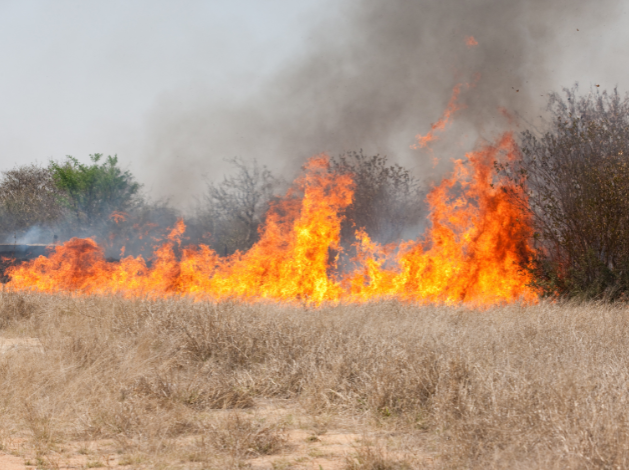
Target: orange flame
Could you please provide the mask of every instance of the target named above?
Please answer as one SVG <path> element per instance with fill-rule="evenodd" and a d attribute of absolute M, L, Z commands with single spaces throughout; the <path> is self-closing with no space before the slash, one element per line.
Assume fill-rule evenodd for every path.
<path fill-rule="evenodd" d="M 472 36 L 468 36 L 467 38 L 466 36 L 466 45 L 471 48 L 472 47 L 477 46 L 478 44 L 477 40 Z"/>
<path fill-rule="evenodd" d="M 531 279 L 529 273 L 523 270 L 532 252 L 528 242 L 531 233 L 529 217 L 515 199 L 526 202 L 526 195 L 518 188 L 509 186 L 503 182 L 494 182 L 492 163 L 504 157 L 513 159 L 517 151 L 512 135 L 507 132 L 495 146 L 488 146 L 466 155 L 469 166 L 460 160 L 456 161 L 454 174 L 432 190 L 428 197 L 431 208 L 430 220 L 432 224 L 423 242 L 409 243 L 398 248 L 398 268 L 388 270 L 380 268 L 386 256 L 379 253 L 380 248 L 376 246 L 363 234 L 361 244 L 365 255 L 359 261 L 363 272 L 357 271 L 351 282 L 353 295 L 364 301 L 374 297 L 389 296 L 420 302 L 433 302 L 450 304 L 464 302 L 481 306 L 520 300 L 534 302 L 538 296 L 529 286 Z"/>
<path fill-rule="evenodd" d="M 451 96 L 445 111 L 439 120 L 432 124 L 429 132 L 423 136 L 419 134 L 416 137 L 418 143 L 412 146 L 413 149 L 426 148 L 430 142 L 438 139 L 438 137 L 434 134 L 439 131 L 443 131 L 456 112 L 464 108 L 465 107 L 457 102 L 461 90 L 462 84 L 457 84 L 453 89 Z"/>
<path fill-rule="evenodd" d="M 413 149 L 427 148 L 432 141 L 439 140 L 435 133 L 444 131 L 447 125 L 451 122 L 453 117 L 456 112 L 465 109 L 465 105 L 459 104 L 458 100 L 462 87 L 469 88 L 475 87 L 480 78 L 480 74 L 477 74 L 472 83 L 458 84 L 454 86 L 450 99 L 443 114 L 439 119 L 439 120 L 432 124 L 429 132 L 423 136 L 420 134 L 416 135 L 417 143 L 410 147 Z"/>
<path fill-rule="evenodd" d="M 497 179 L 492 170 L 494 161 L 515 157 L 517 150 L 511 134 L 505 134 L 497 143 L 466 155 L 467 162 L 457 161 L 452 176 L 433 188 L 429 195 L 431 226 L 424 239 L 382 247 L 371 241 L 364 231 L 358 230 L 354 268 L 343 273 L 337 266 L 344 209 L 352 203 L 353 183 L 350 175 L 333 173 L 325 154 L 312 158 L 285 197 L 271 207 L 260 233 L 260 239 L 248 252 L 222 257 L 205 245 L 182 248 L 179 258 L 173 248 L 180 244 L 185 230 L 183 221 L 178 222 L 165 242 L 156 250 L 147 264 L 142 257 L 127 257 L 118 262 L 106 262 L 103 250 L 92 239 L 74 239 L 54 248 L 49 255 L 9 269 L 9 287 L 18 290 L 160 298 L 184 294 L 197 300 L 234 298 L 250 302 L 266 300 L 317 305 L 327 302 L 364 302 L 388 298 L 424 303 L 429 302 L 451 304 L 459 302 L 480 306 L 517 301 L 534 302 L 538 297 L 529 286 L 531 276 L 522 269 L 531 253 L 529 245 L 530 220 L 514 199 L 526 202 L 524 193 Z"/>
<path fill-rule="evenodd" d="M 110 214 L 109 219 L 114 221 L 114 223 L 118 224 L 127 220 L 128 214 L 127 214 L 123 212 L 115 211 Z"/>

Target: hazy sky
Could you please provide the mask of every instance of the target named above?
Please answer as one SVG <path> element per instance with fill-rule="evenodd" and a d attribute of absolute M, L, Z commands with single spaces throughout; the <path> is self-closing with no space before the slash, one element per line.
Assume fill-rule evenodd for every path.
<path fill-rule="evenodd" d="M 278 169 L 295 167 L 309 154 L 325 151 L 336 152 L 361 148 L 396 155 L 404 164 L 421 169 L 421 155 L 405 154 L 416 133 L 425 133 L 447 103 L 452 85 L 481 73 L 478 91 L 469 90 L 468 124 L 503 104 L 531 119 L 543 108 L 546 93 L 579 81 L 585 90 L 592 84 L 628 91 L 629 7 L 622 1 L 511 0 L 282 0 L 105 0 L 0 0 L 0 170 L 35 161 L 42 163 L 72 155 L 86 161 L 89 153 L 116 154 L 153 196 L 169 196 L 182 205 L 203 188 L 203 182 L 225 171 L 225 157 L 257 158 Z M 475 35 L 480 43 L 474 52 L 464 45 L 466 35 Z M 458 131 L 483 133 L 483 125 L 473 122 Z"/>
<path fill-rule="evenodd" d="M 0 170 L 31 161 L 47 162 L 50 158 L 59 159 L 69 154 L 85 160 L 90 153 L 115 153 L 141 178 L 142 158 L 147 120 L 152 108 L 164 97 L 191 89 L 221 96 L 230 95 L 252 86 L 252 82 L 267 74 L 301 48 L 316 17 L 325 14 L 317 7 L 326 3 L 321 1 L 243 0 L 217 1 L 175 0 L 41 0 L 0 0 Z"/>

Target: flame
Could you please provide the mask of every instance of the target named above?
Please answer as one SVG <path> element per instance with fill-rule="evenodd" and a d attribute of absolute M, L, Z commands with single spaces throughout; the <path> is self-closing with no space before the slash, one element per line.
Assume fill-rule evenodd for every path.
<path fill-rule="evenodd" d="M 466 41 L 465 41 L 467 46 L 470 47 L 470 48 L 478 45 L 478 41 L 472 36 L 468 36 L 467 38 L 466 36 Z"/>
<path fill-rule="evenodd" d="M 456 112 L 465 109 L 465 105 L 458 103 L 459 96 L 463 88 L 467 89 L 475 87 L 480 78 L 480 74 L 476 74 L 472 83 L 460 83 L 455 85 L 452 91 L 451 96 L 444 112 L 440 118 L 431 125 L 431 129 L 427 134 L 422 136 L 421 134 L 416 135 L 417 143 L 411 146 L 411 148 L 416 149 L 428 148 L 430 143 L 438 139 L 436 133 L 444 131 L 446 127 L 452 120 Z"/>
<path fill-rule="evenodd" d="M 445 111 L 438 121 L 432 124 L 429 132 L 423 136 L 419 133 L 416 137 L 418 143 L 410 147 L 414 149 L 427 148 L 430 143 L 438 138 L 435 134 L 444 130 L 451 120 L 453 116 L 457 111 L 461 110 L 465 106 L 458 104 L 458 98 L 463 84 L 457 84 L 453 89 L 451 96 Z"/>
<path fill-rule="evenodd" d="M 219 300 L 233 298 L 251 302 L 266 300 L 314 305 L 344 302 L 359 303 L 388 298 L 414 302 L 451 304 L 463 302 L 480 307 L 514 301 L 535 302 L 538 294 L 529 286 L 531 278 L 523 268 L 532 252 L 529 246 L 530 220 L 518 202 L 526 202 L 526 196 L 520 189 L 500 180 L 493 172 L 493 161 L 516 158 L 517 150 L 512 135 L 507 133 L 497 143 L 466 155 L 466 161 L 457 161 L 452 175 L 431 190 L 428 197 L 431 226 L 422 239 L 383 246 L 374 243 L 363 230 L 356 231 L 356 252 L 349 270 L 339 270 L 338 259 L 341 252 L 340 237 L 343 212 L 353 201 L 352 175 L 332 173 L 326 154 L 309 159 L 302 174 L 283 198 L 271 207 L 257 243 L 247 252 L 222 257 L 206 245 L 180 247 L 185 231 L 185 223 L 179 220 L 167 238 L 147 262 L 141 257 L 127 256 L 119 262 L 107 262 L 103 250 L 94 240 L 75 238 L 53 248 L 49 255 L 8 269 L 11 289 L 86 295 L 113 295 L 156 298 L 185 295 L 198 300 Z"/>
<path fill-rule="evenodd" d="M 480 306 L 517 301 L 534 302 L 537 298 L 535 291 L 528 286 L 531 281 L 530 274 L 523 269 L 532 253 L 528 243 L 531 233 L 531 221 L 518 201 L 526 203 L 526 196 L 519 188 L 510 186 L 503 182 L 495 182 L 492 166 L 496 160 L 516 158 L 517 149 L 511 133 L 507 133 L 493 146 L 488 146 L 466 155 L 467 162 L 456 160 L 454 174 L 431 191 L 428 198 L 431 209 L 430 220 L 431 226 L 423 241 L 404 244 L 397 247 L 397 267 L 393 269 L 382 269 L 383 261 L 388 258 L 391 247 L 381 248 L 371 242 L 365 233 L 361 237 L 358 264 L 362 270 L 357 270 L 351 282 L 351 294 L 362 301 L 385 296 L 425 303 L 429 302 L 451 304 L 463 302 Z"/>
<path fill-rule="evenodd" d="M 115 211 L 110 214 L 109 219 L 114 221 L 114 223 L 118 224 L 127 220 L 128 214 L 124 212 Z"/>

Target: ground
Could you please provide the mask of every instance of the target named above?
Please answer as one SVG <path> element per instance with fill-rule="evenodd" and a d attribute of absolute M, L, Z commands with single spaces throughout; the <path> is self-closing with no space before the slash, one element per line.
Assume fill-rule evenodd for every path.
<path fill-rule="evenodd" d="M 232 463 L 228 457 L 225 464 L 230 467 L 234 464 L 255 470 L 305 469 L 322 470 L 343 470 L 355 466 L 361 468 L 366 456 L 369 460 L 388 462 L 389 468 L 432 468 L 434 453 L 429 450 L 428 436 L 414 436 L 412 445 L 404 445 L 409 436 L 399 432 L 383 431 L 355 420 L 323 415 L 316 417 L 306 414 L 294 400 L 256 400 L 255 406 L 243 413 L 258 421 L 277 424 L 283 441 L 279 450 L 274 454 L 241 459 L 235 458 Z M 51 446 L 43 453 L 29 444 L 29 438 L 25 437 L 4 437 L 0 454 L 0 469 L 5 470 L 53 469 L 58 470 L 101 468 L 133 469 L 151 467 L 150 462 L 144 456 L 125 453 L 118 440 L 106 439 L 83 441 L 70 441 Z M 187 455 L 183 460 L 174 458 L 169 462 L 161 462 L 169 468 L 206 468 L 203 462 L 194 462 L 194 456 Z M 191 435 L 180 439 L 181 447 L 194 447 L 196 441 L 202 438 Z M 219 415 L 235 413 L 229 409 L 213 412 Z M 423 441 L 424 451 L 418 451 L 418 441 Z"/>
<path fill-rule="evenodd" d="M 534 305 L 514 304 L 481 309 L 468 306 L 418 305 L 393 301 L 355 305 L 324 306 L 195 302 L 184 299 L 131 299 L 7 292 L 0 292 L 0 468 L 109 468 L 205 470 L 228 469 L 400 470 L 417 468 L 452 469 L 629 469 L 629 308 L 625 303 L 544 301 Z"/>

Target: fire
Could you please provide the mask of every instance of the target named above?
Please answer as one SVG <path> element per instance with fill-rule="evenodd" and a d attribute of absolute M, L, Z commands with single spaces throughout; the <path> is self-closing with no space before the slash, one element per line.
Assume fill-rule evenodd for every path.
<path fill-rule="evenodd" d="M 465 41 L 467 46 L 470 47 L 470 48 L 478 45 L 478 41 L 472 36 L 468 36 L 467 38 L 466 36 L 466 41 Z"/>
<path fill-rule="evenodd" d="M 207 245 L 181 247 L 186 228 L 182 219 L 171 230 L 164 243 L 156 249 L 148 263 L 141 257 L 126 256 L 119 262 L 107 262 L 102 248 L 92 239 L 73 239 L 55 248 L 49 255 L 8 269 L 10 289 L 85 295 L 114 295 L 156 298 L 187 296 L 197 300 L 237 299 L 248 302 L 267 301 L 313 305 L 344 302 L 359 303 L 387 299 L 425 303 L 453 304 L 461 302 L 480 307 L 516 301 L 533 302 L 538 298 L 526 267 L 533 252 L 529 245 L 531 221 L 526 211 L 527 197 L 521 188 L 510 184 L 494 173 L 494 163 L 517 158 L 517 148 L 511 133 L 506 133 L 493 145 L 487 145 L 457 161 L 453 173 L 428 193 L 430 227 L 421 239 L 379 246 L 361 228 L 356 231 L 355 255 L 349 269 L 339 269 L 338 259 L 343 250 L 340 241 L 344 210 L 352 203 L 354 184 L 351 175 L 332 173 L 327 155 L 313 156 L 285 196 L 270 208 L 258 242 L 247 252 L 221 257 Z M 417 135 L 418 147 L 423 148 L 436 139 L 435 133 L 443 131 L 457 110 L 463 109 L 457 100 L 462 88 L 475 86 L 459 84 L 454 89 L 445 112 L 425 136 Z M 114 213 L 111 217 L 116 223 L 125 220 L 126 214 Z"/>
<path fill-rule="evenodd" d="M 480 74 L 476 74 L 472 83 L 460 83 L 454 86 L 448 103 L 444 112 L 440 118 L 431 125 L 431 129 L 427 134 L 422 136 L 421 134 L 416 135 L 417 143 L 411 146 L 411 148 L 416 149 L 429 148 L 429 144 L 434 141 L 438 140 L 437 132 L 443 132 L 449 123 L 450 124 L 456 112 L 465 108 L 465 105 L 459 103 L 458 98 L 463 88 L 467 89 L 475 87 L 480 78 Z"/>
<path fill-rule="evenodd" d="M 109 219 L 114 221 L 117 225 L 118 224 L 127 220 L 128 214 L 122 212 L 115 211 L 110 214 Z"/>
<path fill-rule="evenodd" d="M 429 132 L 425 135 L 418 134 L 416 137 L 418 143 L 411 147 L 415 149 L 428 147 L 430 143 L 438 139 L 436 133 L 444 130 L 451 121 L 454 114 L 464 107 L 458 103 L 458 98 L 463 84 L 457 84 L 453 89 L 451 96 L 445 111 L 439 120 L 432 124 Z"/>
<path fill-rule="evenodd" d="M 495 146 L 488 146 L 467 155 L 467 162 L 456 160 L 453 175 L 431 191 L 428 197 L 431 208 L 430 220 L 431 226 L 423 240 L 383 249 L 372 243 L 366 234 L 362 234 L 358 260 L 359 267 L 351 280 L 352 295 L 362 301 L 383 297 L 394 297 L 422 303 L 429 302 L 451 304 L 462 302 L 481 306 L 520 300 L 531 302 L 537 299 L 535 291 L 529 287 L 530 275 L 523 269 L 532 252 L 528 242 L 531 233 L 529 217 L 518 202 L 526 202 L 526 195 L 518 188 L 494 181 L 492 164 L 503 157 L 514 158 L 517 151 L 512 135 L 507 132 Z M 397 266 L 392 269 L 382 269 L 383 262 L 391 251 L 397 251 Z"/>
<path fill-rule="evenodd" d="M 431 226 L 422 239 L 385 246 L 376 245 L 361 229 L 357 231 L 356 253 L 351 268 L 343 271 L 337 266 L 344 209 L 352 203 L 353 183 L 351 175 L 333 174 L 326 155 L 315 156 L 305 165 L 303 174 L 281 200 L 272 206 L 260 233 L 260 239 L 248 252 L 222 257 L 205 245 L 180 248 L 186 225 L 181 220 L 147 263 L 142 257 L 127 256 L 119 262 L 106 262 L 103 249 L 91 239 L 73 239 L 55 248 L 49 255 L 9 269 L 11 289 L 90 295 L 161 298 L 173 296 L 188 296 L 197 300 L 238 299 L 249 302 L 265 300 L 314 305 L 344 302 L 360 303 L 389 298 L 420 303 L 467 304 L 485 306 L 514 301 L 535 302 L 537 295 L 530 285 L 530 275 L 523 268 L 532 252 L 529 246 L 530 221 L 520 203 L 526 203 L 526 194 L 498 178 L 493 171 L 493 161 L 514 158 L 517 151 L 512 135 L 506 133 L 497 143 L 466 155 L 466 161 L 456 161 L 453 174 L 433 189 L 428 196 Z"/>

